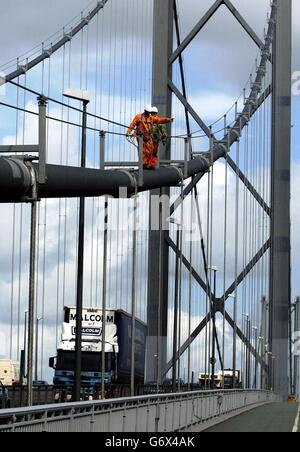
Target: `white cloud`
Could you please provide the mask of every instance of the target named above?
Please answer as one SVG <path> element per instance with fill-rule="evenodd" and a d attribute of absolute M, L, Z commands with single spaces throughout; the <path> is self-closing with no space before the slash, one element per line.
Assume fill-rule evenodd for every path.
<path fill-rule="evenodd" d="M 222 118 L 225 112 L 232 108 L 237 99 L 223 92 L 211 91 L 203 91 L 198 94 L 198 96 L 193 95 L 189 100 L 190 103 L 194 109 L 200 116 L 204 120 L 209 124 L 218 118 Z M 220 128 L 223 124 L 219 124 Z"/>

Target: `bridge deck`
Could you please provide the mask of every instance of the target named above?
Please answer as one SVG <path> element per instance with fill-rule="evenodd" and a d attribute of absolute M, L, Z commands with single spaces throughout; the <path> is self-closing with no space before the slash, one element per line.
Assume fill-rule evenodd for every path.
<path fill-rule="evenodd" d="M 273 403 L 260 407 L 229 420 L 207 430 L 208 433 L 237 432 L 251 432 L 282 433 L 292 433 L 296 426 L 298 422 L 297 428 L 299 433 L 300 424 L 299 417 L 297 422 L 297 414 L 298 414 L 300 405 L 296 404 L 278 403 Z"/>

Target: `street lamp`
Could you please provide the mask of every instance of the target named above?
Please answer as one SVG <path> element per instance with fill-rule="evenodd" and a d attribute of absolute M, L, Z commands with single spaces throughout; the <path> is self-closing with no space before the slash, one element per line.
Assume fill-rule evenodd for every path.
<path fill-rule="evenodd" d="M 36 344 L 35 359 L 36 357 L 35 364 L 35 381 L 39 380 L 38 379 L 38 348 L 39 342 L 38 344 L 39 334 L 39 322 L 43 320 L 42 316 L 41 318 L 36 318 Z"/>
<path fill-rule="evenodd" d="M 158 386 L 157 370 L 157 360 L 158 356 L 156 353 L 154 356 L 154 382 L 155 382 L 158 389 L 159 384 Z"/>
<path fill-rule="evenodd" d="M 84 261 L 85 218 L 85 197 L 80 197 L 79 220 L 78 252 L 77 286 L 76 305 L 76 339 L 75 352 L 76 356 L 75 361 L 75 377 L 73 395 L 73 401 L 80 401 L 81 389 L 82 348 L 82 324 L 83 302 L 83 283 Z M 81 101 L 83 103 L 82 124 L 82 135 L 81 158 L 81 168 L 86 168 L 87 125 L 87 107 L 90 101 L 89 95 L 87 91 L 69 89 L 64 92 L 64 96 L 70 99 Z M 102 316 L 106 316 L 104 312 Z"/>
<path fill-rule="evenodd" d="M 233 389 L 237 388 L 236 387 L 237 361 L 237 294 L 235 291 L 232 295 L 231 293 L 228 298 L 232 298 L 234 301 L 234 322 L 233 343 L 233 359 L 232 363 L 233 375 Z"/>
<path fill-rule="evenodd" d="M 251 370 L 251 356 L 250 352 L 251 340 L 251 322 L 249 314 L 243 314 L 246 320 L 246 336 L 248 343 L 247 342 L 246 361 L 246 388 L 250 390 Z"/>
<path fill-rule="evenodd" d="M 254 340 L 255 342 L 255 369 L 254 386 L 255 386 L 254 389 L 257 389 L 257 385 L 258 367 L 258 355 L 259 351 L 258 347 L 259 343 L 258 334 L 258 328 L 255 326 L 252 327 L 252 328 L 255 334 Z"/>
<path fill-rule="evenodd" d="M 180 258 L 179 260 L 178 256 L 176 252 L 176 259 L 175 280 L 175 284 L 174 307 L 174 316 L 173 339 L 173 357 L 172 380 L 172 391 L 175 393 L 177 390 L 176 378 L 177 376 L 177 360 L 178 326 L 179 300 L 179 264 Z M 172 224 L 177 225 L 177 233 L 176 246 L 178 251 L 180 250 L 182 227 L 181 222 L 174 218 L 170 218 L 169 221 Z M 179 378 L 178 381 L 179 384 Z"/>
<path fill-rule="evenodd" d="M 26 360 L 27 340 L 27 332 L 28 314 L 28 310 L 25 310 L 24 315 L 24 342 L 23 349 L 21 352 L 20 372 L 20 384 L 23 385 L 26 372 Z"/>
<path fill-rule="evenodd" d="M 216 292 L 217 278 L 218 267 L 214 266 L 209 266 L 208 269 L 209 270 L 214 273 L 214 298 L 210 295 L 211 300 L 210 301 L 212 314 L 213 330 L 212 348 L 211 367 L 211 384 L 213 390 L 215 387 L 215 377 L 216 355 L 216 342 L 217 338 L 216 321 L 215 305 L 214 301 L 216 296 Z M 211 294 L 211 289 L 210 292 Z"/>

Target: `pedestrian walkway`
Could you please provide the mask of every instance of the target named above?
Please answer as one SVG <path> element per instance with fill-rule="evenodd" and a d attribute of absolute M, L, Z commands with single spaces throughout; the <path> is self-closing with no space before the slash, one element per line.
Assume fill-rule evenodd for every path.
<path fill-rule="evenodd" d="M 296 404 L 278 403 L 274 403 L 260 407 L 231 419 L 207 430 L 206 433 L 229 432 L 249 432 L 284 433 L 299 432 L 300 425 L 298 412 L 300 405 Z"/>

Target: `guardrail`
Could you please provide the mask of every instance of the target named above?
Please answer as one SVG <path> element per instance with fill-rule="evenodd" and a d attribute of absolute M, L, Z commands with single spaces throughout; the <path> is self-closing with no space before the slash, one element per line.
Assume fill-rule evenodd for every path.
<path fill-rule="evenodd" d="M 272 392 L 262 391 L 229 390 L 231 391 L 217 391 L 195 392 L 147 396 L 90 402 L 71 403 L 38 407 L 4 410 L 0 412 L 0 432 L 102 432 L 106 433 L 137 432 L 151 433 L 184 431 L 197 425 L 207 423 L 224 415 L 233 415 L 243 409 L 257 405 L 271 402 L 276 400 L 276 396 Z"/>
<path fill-rule="evenodd" d="M 66 387 L 49 385 L 33 386 L 33 406 L 46 405 L 57 403 L 64 403 L 68 401 L 67 397 L 68 393 Z M 27 386 L 13 385 L 15 386 L 3 386 L 5 397 L 2 397 L 1 388 L 0 391 L 0 409 L 11 408 L 17 408 L 26 407 L 27 397 Z M 157 391 L 157 385 L 151 384 L 145 385 L 137 384 L 135 387 L 135 396 L 141 396 L 153 394 L 168 394 L 173 391 L 171 385 L 161 385 Z M 106 386 L 107 398 L 109 399 L 113 399 L 126 397 L 127 398 L 131 396 L 131 386 L 127 384 L 111 384 Z M 83 401 L 96 400 L 100 400 L 101 388 L 92 388 L 88 386 L 82 386 Z M 180 391 L 181 392 L 198 391 L 202 390 L 198 383 L 191 385 L 182 385 Z"/>

